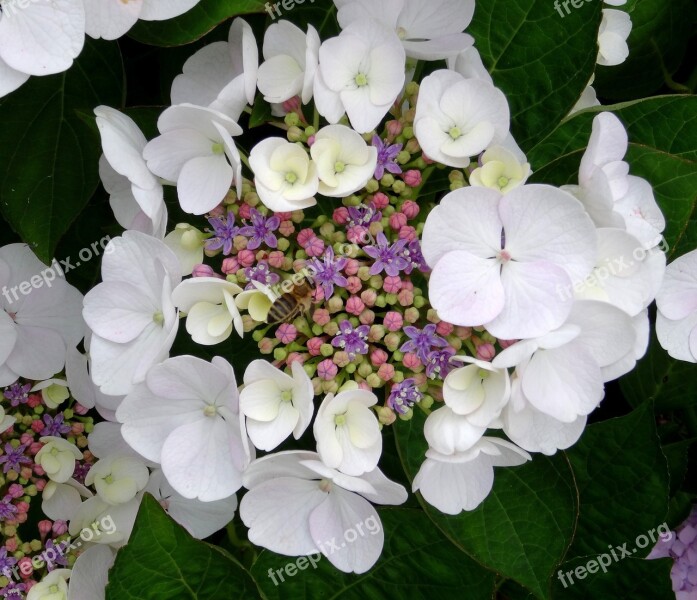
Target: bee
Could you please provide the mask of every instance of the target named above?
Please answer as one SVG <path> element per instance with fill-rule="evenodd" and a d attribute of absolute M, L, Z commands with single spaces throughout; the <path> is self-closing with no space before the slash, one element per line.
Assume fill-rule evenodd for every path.
<path fill-rule="evenodd" d="M 306 313 L 310 309 L 312 301 L 312 297 L 314 289 L 307 280 L 303 280 L 299 283 L 295 284 L 291 290 L 277 298 L 273 303 L 269 310 L 267 317 L 267 323 L 272 324 L 289 323 L 293 321 L 300 315 Z"/>

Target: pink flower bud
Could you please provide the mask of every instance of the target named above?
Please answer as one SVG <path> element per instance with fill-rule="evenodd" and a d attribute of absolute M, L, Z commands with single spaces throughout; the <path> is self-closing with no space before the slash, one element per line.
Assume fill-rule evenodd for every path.
<path fill-rule="evenodd" d="M 354 244 L 366 244 L 370 242 L 370 236 L 369 232 L 365 227 L 361 226 L 352 226 L 347 231 L 347 237 L 348 241 Z"/>
<path fill-rule="evenodd" d="M 320 378 L 325 381 L 329 381 L 336 377 L 338 373 L 338 368 L 331 359 L 325 359 L 318 364 L 317 373 Z"/>
<path fill-rule="evenodd" d="M 422 364 L 418 357 L 415 353 L 406 353 L 403 358 L 403 365 L 408 369 L 415 369 L 421 366 Z"/>
<path fill-rule="evenodd" d="M 405 239 L 409 241 L 413 241 L 413 240 L 417 239 L 418 235 L 415 228 L 411 226 L 406 225 L 399 230 L 399 239 Z"/>
<path fill-rule="evenodd" d="M 273 341 L 269 338 L 263 338 L 258 344 L 259 351 L 263 354 L 272 354 L 275 345 Z"/>
<path fill-rule="evenodd" d="M 24 579 L 30 578 L 33 572 L 32 560 L 28 557 L 24 557 L 18 561 L 17 565 L 21 578 Z"/>
<path fill-rule="evenodd" d="M 316 257 L 320 256 L 324 253 L 325 249 L 325 242 L 316 236 L 309 241 L 305 247 L 305 250 L 308 256 L 312 257 Z"/>
<path fill-rule="evenodd" d="M 293 222 L 289 219 L 281 222 L 279 229 L 279 233 L 284 237 L 290 237 L 295 231 L 295 226 Z"/>
<path fill-rule="evenodd" d="M 194 267 L 192 274 L 193 278 L 205 277 L 222 279 L 222 276 L 215 272 L 212 267 L 203 264 L 199 264 Z"/>
<path fill-rule="evenodd" d="M 355 296 L 351 296 L 346 303 L 346 311 L 350 314 L 357 316 L 365 309 L 365 305 L 359 297 Z M 360 286 L 360 280 L 358 280 L 359 284 Z M 349 278 L 352 279 L 358 279 L 356 278 Z"/>
<path fill-rule="evenodd" d="M 425 373 L 421 372 L 422 373 L 417 373 L 413 375 L 413 377 L 415 381 L 415 386 L 420 387 L 427 383 L 427 377 Z"/>
<path fill-rule="evenodd" d="M 243 220 L 251 220 L 252 211 L 251 213 L 252 208 L 249 204 L 244 203 L 240 205 L 238 213 L 238 217 Z"/>
<path fill-rule="evenodd" d="M 396 212 L 389 217 L 389 224 L 391 228 L 395 231 L 399 231 L 403 227 L 407 225 L 407 219 L 406 215 L 400 212 Z"/>
<path fill-rule="evenodd" d="M 334 222 L 339 225 L 343 225 L 347 223 L 349 219 L 349 213 L 346 207 L 341 206 L 341 207 L 335 209 L 333 213 L 333 218 L 332 216 Z"/>
<path fill-rule="evenodd" d="M 380 366 L 377 372 L 378 377 L 385 382 L 389 381 L 393 378 L 395 374 L 395 370 L 394 366 L 388 363 L 385 363 Z"/>
<path fill-rule="evenodd" d="M 515 344 L 519 340 L 500 340 L 499 338 L 498 342 L 502 349 L 505 349 Z"/>
<path fill-rule="evenodd" d="M 356 275 L 361 265 L 359 261 L 355 259 L 348 259 L 344 271 L 348 276 Z"/>
<path fill-rule="evenodd" d="M 311 356 L 319 356 L 321 353 L 321 347 L 324 342 L 322 338 L 316 337 L 308 339 L 307 344 L 308 351 Z"/>
<path fill-rule="evenodd" d="M 375 320 L 375 312 L 369 309 L 366 309 L 361 312 L 359 316 L 359 320 L 362 325 L 372 325 Z"/>
<path fill-rule="evenodd" d="M 273 216 L 277 216 L 280 220 L 282 222 L 291 220 L 292 216 L 292 212 L 275 212 Z"/>
<path fill-rule="evenodd" d="M 298 352 L 293 352 L 288 355 L 286 361 L 286 365 L 290 366 L 294 363 L 298 363 L 301 365 L 303 365 L 305 361 L 305 355 Z"/>
<path fill-rule="evenodd" d="M 29 446 L 28 451 L 29 449 L 29 454 L 33 456 L 37 454 L 41 449 L 44 445 L 40 442 L 32 442 Z"/>
<path fill-rule="evenodd" d="M 377 210 L 381 210 L 385 208 L 389 205 L 389 197 L 385 194 L 381 192 L 377 192 L 373 197 L 372 201 L 375 206 Z"/>
<path fill-rule="evenodd" d="M 298 232 L 297 237 L 298 244 L 304 249 L 316 235 L 314 231 L 310 228 L 306 228 Z"/>
<path fill-rule="evenodd" d="M 225 208 L 221 205 L 219 205 L 209 212 L 209 215 L 214 218 L 219 217 L 224 217 L 226 213 Z"/>
<path fill-rule="evenodd" d="M 412 290 L 413 292 L 414 286 L 414 285 L 412 281 L 408 279 L 403 281 L 402 282 L 402 289 Z"/>
<path fill-rule="evenodd" d="M 385 316 L 383 322 L 384 325 L 387 330 L 393 332 L 399 331 L 403 325 L 403 319 L 401 314 L 395 311 L 389 311 Z"/>
<path fill-rule="evenodd" d="M 42 403 L 42 399 L 41 395 L 37 394 L 30 394 L 28 398 L 27 404 L 30 408 L 34 408 L 38 406 Z"/>
<path fill-rule="evenodd" d="M 403 179 L 406 184 L 411 187 L 416 187 L 420 185 L 422 181 L 422 176 L 420 171 L 413 169 L 403 173 Z"/>
<path fill-rule="evenodd" d="M 71 433 L 77 436 L 84 432 L 84 425 L 85 424 L 77 422 L 79 423 L 73 423 L 71 427 Z"/>
<path fill-rule="evenodd" d="M 437 324 L 436 331 L 440 336 L 447 336 L 453 333 L 454 327 L 455 326 L 451 324 L 444 321 Z"/>
<path fill-rule="evenodd" d="M 386 276 L 383 282 L 383 289 L 386 293 L 395 294 L 399 292 L 402 287 L 402 283 L 401 279 L 397 276 Z"/>
<path fill-rule="evenodd" d="M 53 522 L 45 519 L 38 522 L 37 526 L 40 533 L 41 540 L 44 541 L 46 537 L 52 530 L 53 526 Z"/>
<path fill-rule="evenodd" d="M 29 467 L 25 467 L 20 470 L 20 477 L 24 479 L 29 480 L 34 473 L 38 476 L 43 477 L 45 473 L 44 469 L 40 465 L 36 464 L 32 467 L 34 468 Z"/>
<path fill-rule="evenodd" d="M 388 133 L 391 138 L 394 139 L 402 133 L 403 127 L 402 123 L 397 120 L 391 120 L 387 122 L 386 127 Z"/>
<path fill-rule="evenodd" d="M 331 317 L 328 310 L 324 309 L 318 309 L 313 312 L 312 318 L 315 323 L 321 326 L 327 325 L 331 319 Z"/>
<path fill-rule="evenodd" d="M 17 551 L 18 547 L 18 539 L 15 537 L 11 537 L 13 538 L 6 539 L 4 544 L 6 548 L 9 553 L 13 553 Z"/>
<path fill-rule="evenodd" d="M 355 294 L 359 292 L 362 288 L 362 281 L 356 276 L 352 276 L 347 278 L 347 284 L 346 288 L 350 293 Z"/>
<path fill-rule="evenodd" d="M 387 362 L 388 358 L 388 354 L 384 350 L 380 349 L 375 349 L 370 355 L 370 361 L 373 366 L 378 367 Z"/>
<path fill-rule="evenodd" d="M 29 509 L 29 505 L 27 502 L 23 501 L 18 501 L 20 502 L 15 503 L 15 505 L 17 509 L 20 514 L 27 513 Z"/>
<path fill-rule="evenodd" d="M 242 267 L 249 267 L 253 265 L 256 260 L 256 257 L 254 252 L 245 248 L 244 250 L 240 251 L 238 255 L 238 261 Z"/>
<path fill-rule="evenodd" d="M 496 353 L 494 346 L 490 343 L 486 343 L 478 346 L 477 349 L 477 358 L 484 361 L 491 361 L 495 357 Z"/>
<path fill-rule="evenodd" d="M 414 293 L 410 290 L 404 289 L 399 292 L 398 297 L 398 301 L 401 306 L 405 307 L 412 306 L 414 299 Z"/>
<path fill-rule="evenodd" d="M 86 414 L 90 411 L 89 410 L 88 408 L 78 403 L 76 403 L 73 408 L 74 413 L 81 416 Z"/>
<path fill-rule="evenodd" d="M 24 490 L 22 485 L 14 483 L 9 486 L 8 490 L 8 494 L 14 499 L 16 499 L 24 495 Z"/>
<path fill-rule="evenodd" d="M 268 262 L 270 266 L 278 269 L 282 268 L 285 260 L 285 256 L 283 252 L 279 251 L 271 251 L 268 257 Z"/>
<path fill-rule="evenodd" d="M 374 306 L 377 299 L 377 295 L 376 291 L 371 289 L 366 289 L 361 294 L 361 299 L 366 306 L 370 307 Z"/>
<path fill-rule="evenodd" d="M 37 433 L 41 432 L 44 428 L 44 423 L 40 420 L 34 420 L 31 425 L 31 429 Z"/>
<path fill-rule="evenodd" d="M 68 530 L 68 526 L 66 522 L 62 520 L 57 520 L 53 523 L 52 530 L 55 536 L 59 536 L 65 534 Z"/>
<path fill-rule="evenodd" d="M 301 101 L 297 95 L 287 100 L 282 103 L 282 108 L 286 114 L 291 113 L 298 112 L 301 108 Z"/>
<path fill-rule="evenodd" d="M 298 334 L 297 330 L 293 324 L 287 323 L 282 323 L 277 329 L 275 335 L 276 338 L 281 341 L 281 343 L 286 345 L 292 343 L 296 339 Z"/>
<path fill-rule="evenodd" d="M 31 434 L 26 432 L 21 435 L 20 439 L 20 443 L 23 444 L 31 444 L 34 440 L 34 436 Z"/>
<path fill-rule="evenodd" d="M 401 212 L 405 214 L 406 218 L 410 220 L 414 218 L 419 215 L 420 209 L 417 203 L 411 200 L 406 200 L 403 204 L 401 208 Z"/>
<path fill-rule="evenodd" d="M 310 135 L 312 136 L 309 136 L 307 141 L 308 147 L 312 147 L 314 144 L 316 140 L 316 136 L 314 135 Z"/>
<path fill-rule="evenodd" d="M 47 481 L 43 479 L 39 479 L 34 482 L 39 492 L 43 491 L 47 482 Z"/>

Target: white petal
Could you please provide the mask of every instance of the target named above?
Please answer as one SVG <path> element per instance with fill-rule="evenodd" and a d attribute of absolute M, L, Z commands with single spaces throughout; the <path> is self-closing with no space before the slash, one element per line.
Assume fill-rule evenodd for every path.
<path fill-rule="evenodd" d="M 235 430 L 235 426 L 218 417 L 212 417 L 196 421 L 179 427 L 169 435 L 162 448 L 161 462 L 163 471 L 167 479 L 174 489 L 185 498 L 197 498 L 202 501 L 214 501 L 226 498 L 234 494 L 242 485 L 241 473 L 244 467 L 243 451 L 239 429 Z"/>
<path fill-rule="evenodd" d="M 144 0 L 143 9 L 140 18 L 144 20 L 152 21 L 167 20 L 180 15 L 186 12 L 196 5 L 201 0 Z"/>
<path fill-rule="evenodd" d="M 326 500 L 327 494 L 319 489 L 319 482 L 293 478 L 289 473 L 286 477 L 282 475 L 259 484 L 245 494 L 240 504 L 240 517 L 249 530 L 249 541 L 279 554 L 294 556 L 311 554 L 317 552 L 317 547 L 310 533 L 309 524 L 310 515 L 315 508 Z"/>
<path fill-rule="evenodd" d="M 132 0 L 128 2 L 106 2 L 102 0 L 84 0 L 86 23 L 85 28 L 87 34 L 94 38 L 102 38 L 106 40 L 114 40 L 124 35 L 136 23 L 140 16 L 144 0 Z"/>
<path fill-rule="evenodd" d="M 347 573 L 365 573 L 376 563 L 381 553 L 384 542 L 384 533 L 376 510 L 368 501 L 354 493 L 334 487 L 325 501 L 312 511 L 309 520 L 310 531 L 313 539 L 319 549 L 337 569 Z M 377 525 L 369 530 L 367 526 L 370 522 Z M 365 526 L 359 534 L 358 524 Z M 335 550 L 335 544 L 339 549 Z"/>
<path fill-rule="evenodd" d="M 78 558 L 73 565 L 69 583 L 69 597 L 73 600 L 104 600 L 106 586 L 108 582 L 108 573 L 115 560 L 115 553 L 113 549 L 104 545 L 95 545 L 85 550 Z"/>
<path fill-rule="evenodd" d="M 596 361 L 581 345 L 572 342 L 564 346 L 551 350 L 537 351 L 526 367 L 522 376 L 522 391 L 536 409 L 562 422 L 571 423 L 579 416 L 587 415 L 595 409 L 604 396 L 604 389 L 601 373 Z"/>
<path fill-rule="evenodd" d="M 49 75 L 67 70 L 83 48 L 85 28 L 85 14 L 82 0 L 34 0 L 28 3 L 11 3 L 4 8 L 10 12 L 0 20 L 0 58 L 15 70 L 33 75 Z"/>
<path fill-rule="evenodd" d="M 504 307 L 496 317 L 485 325 L 492 335 L 502 339 L 516 339 L 537 337 L 545 334 L 562 325 L 569 313 L 573 302 L 571 295 L 563 293 L 571 287 L 567 273 L 557 265 L 544 261 L 526 263 L 512 261 L 502 266 L 501 279 L 505 296 Z"/>
<path fill-rule="evenodd" d="M 464 326 L 479 326 L 490 321 L 498 316 L 504 307 L 504 289 L 501 282 L 500 267 L 495 260 L 479 258 L 465 251 L 455 251 L 447 254 L 435 265 L 429 281 L 429 290 L 433 307 L 436 309 L 440 318 L 451 323 Z"/>
<path fill-rule="evenodd" d="M 9 94 L 17 89 L 25 83 L 29 79 L 29 75 L 25 73 L 16 70 L 11 67 L 0 58 L 0 98 Z"/>

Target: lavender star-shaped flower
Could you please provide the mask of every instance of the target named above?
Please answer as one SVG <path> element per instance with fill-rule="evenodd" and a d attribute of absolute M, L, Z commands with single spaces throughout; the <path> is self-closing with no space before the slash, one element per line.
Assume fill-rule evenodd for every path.
<path fill-rule="evenodd" d="M 245 276 L 249 281 L 245 289 L 258 289 L 253 285 L 252 280 L 267 286 L 272 286 L 276 284 L 280 281 L 280 277 L 278 274 L 271 271 L 266 261 L 261 261 L 256 266 L 245 268 Z"/>
<path fill-rule="evenodd" d="M 367 246 L 363 249 L 367 255 L 374 259 L 375 263 L 370 267 L 370 274 L 375 275 L 379 274 L 384 270 L 388 276 L 398 276 L 400 272 L 408 267 L 410 263 L 404 256 L 404 249 L 407 243 L 407 239 L 402 239 L 390 245 L 384 233 L 380 232 L 377 236 L 377 245 L 373 246 Z"/>
<path fill-rule="evenodd" d="M 407 378 L 401 382 L 393 385 L 392 389 L 387 401 L 388 406 L 396 412 L 400 414 L 406 414 L 413 405 L 421 401 L 423 395 L 418 389 L 413 378 Z"/>
<path fill-rule="evenodd" d="M 355 207 L 348 207 L 349 220 L 347 222 L 347 227 L 352 227 L 359 226 L 368 227 L 372 223 L 382 219 L 382 213 L 376 209 L 373 203 L 366 204 L 361 204 Z"/>
<path fill-rule="evenodd" d="M 6 572 L 11 570 L 14 565 L 18 562 L 12 555 L 8 555 L 6 547 L 0 547 L 0 574 L 6 573 Z"/>
<path fill-rule="evenodd" d="M 331 340 L 331 345 L 348 353 L 350 360 L 353 360 L 357 354 L 367 354 L 369 349 L 367 342 L 370 330 L 369 325 L 362 325 L 354 328 L 348 320 L 344 320 L 339 325 L 339 333 Z"/>
<path fill-rule="evenodd" d="M 10 580 L 7 586 L 3 588 L 0 592 L 5 600 L 22 600 L 24 597 L 24 593 L 26 590 L 26 584 L 22 583 L 18 583 L 12 580 Z"/>
<path fill-rule="evenodd" d="M 13 519 L 18 511 L 17 507 L 12 503 L 13 498 L 8 493 L 0 502 L 0 522 L 7 520 Z"/>
<path fill-rule="evenodd" d="M 3 394 L 4 398 L 8 399 L 12 407 L 16 407 L 20 404 L 27 403 L 29 392 L 31 388 L 31 384 L 24 384 L 14 383 L 5 390 Z"/>
<path fill-rule="evenodd" d="M 347 258 L 343 257 L 335 259 L 334 250 L 330 245 L 325 251 L 322 257 L 322 261 L 315 258 L 307 262 L 307 266 L 315 271 L 312 277 L 316 283 L 322 287 L 325 299 L 328 300 L 333 294 L 335 285 L 343 288 L 348 285 L 347 279 L 339 273 L 347 265 Z"/>
<path fill-rule="evenodd" d="M 47 563 L 47 570 L 50 572 L 59 567 L 67 567 L 68 563 L 67 552 L 69 544 L 67 540 L 55 544 L 54 539 L 49 539 L 46 543 L 44 552 L 48 552 L 50 548 L 53 549 L 53 554 L 47 554 L 50 556 L 56 556 L 51 561 Z"/>
<path fill-rule="evenodd" d="M 435 348 L 443 348 L 448 346 L 448 342 L 443 338 L 436 334 L 436 325 L 431 323 L 421 330 L 413 326 L 404 327 L 404 331 L 410 339 L 399 348 L 400 352 L 407 352 L 416 353 L 421 362 L 427 364 L 429 353 Z"/>
<path fill-rule="evenodd" d="M 373 135 L 372 144 L 378 151 L 377 165 L 374 175 L 375 179 L 380 180 L 384 175 L 386 171 L 392 174 L 400 174 L 403 172 L 401 167 L 397 164 L 396 160 L 403 147 L 401 144 L 396 144 L 390 145 L 382 140 L 378 135 Z"/>
<path fill-rule="evenodd" d="M 403 255 L 409 264 L 404 271 L 406 274 L 410 274 L 415 268 L 422 272 L 427 272 L 430 270 L 422 253 L 419 239 L 415 239 L 408 243 L 408 244 L 404 249 Z"/>
<path fill-rule="evenodd" d="M 228 212 L 226 219 L 216 218 L 209 218 L 208 221 L 213 228 L 215 236 L 206 242 L 206 249 L 213 251 L 223 249 L 223 254 L 227 256 L 232 253 L 234 238 L 240 234 L 240 228 L 235 225 L 235 216 L 232 212 Z"/>
<path fill-rule="evenodd" d="M 42 436 L 61 436 L 71 431 L 71 427 L 64 423 L 64 418 L 62 414 L 58 414 L 55 418 L 47 414 L 44 414 L 42 419 L 45 425 L 39 434 Z"/>
<path fill-rule="evenodd" d="M 273 232 L 277 230 L 280 226 L 280 220 L 279 216 L 265 217 L 258 211 L 252 208 L 251 215 L 252 224 L 244 226 L 239 230 L 239 234 L 251 238 L 247 245 L 247 249 L 254 250 L 259 248 L 263 242 L 270 248 L 277 248 L 277 239 Z"/>
<path fill-rule="evenodd" d="M 5 454 L 0 457 L 0 464 L 4 464 L 3 471 L 5 474 L 12 470 L 19 471 L 22 464 L 32 464 L 33 460 L 23 454 L 28 446 L 28 444 L 23 444 L 15 448 L 8 442 L 4 446 Z"/>
<path fill-rule="evenodd" d="M 452 368 L 452 364 L 450 362 L 450 358 L 455 354 L 455 350 L 450 346 L 440 349 L 431 351 L 427 357 L 426 368 L 425 370 L 428 377 L 433 379 L 437 378 L 444 379 Z"/>

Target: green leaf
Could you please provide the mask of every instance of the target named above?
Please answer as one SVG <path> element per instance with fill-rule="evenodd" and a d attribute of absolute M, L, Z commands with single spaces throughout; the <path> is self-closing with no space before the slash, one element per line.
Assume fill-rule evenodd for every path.
<path fill-rule="evenodd" d="M 562 559 L 572 539 L 577 514 L 576 493 L 571 470 L 565 457 L 560 453 L 552 458 L 536 454 L 533 461 L 521 467 L 495 469 L 495 480 L 493 489 L 485 501 L 476 509 L 453 517 L 444 515 L 426 503 L 422 502 L 427 514 L 441 531 L 455 544 L 479 563 L 526 587 L 539 598 L 549 598 L 549 580 L 556 566 Z M 408 476 L 412 480 L 423 460 L 427 445 L 423 436 L 424 415 L 418 409 L 410 422 L 397 422 L 394 427 L 401 459 Z"/>
<path fill-rule="evenodd" d="M 393 597 L 399 589 L 399 597 L 428 600 L 432 598 L 459 600 L 490 600 L 494 589 L 494 574 L 482 568 L 452 545 L 441 533 L 433 529 L 423 510 L 391 508 L 379 511 L 385 534 L 385 543 L 380 560 L 370 571 L 361 575 L 340 573 L 325 557 L 312 562 L 263 551 L 251 569 L 253 575 L 269 599 L 298 600 L 322 599 L 361 600 L 380 600 Z M 296 569 L 299 560 L 303 570 Z"/>
<path fill-rule="evenodd" d="M 129 543 L 118 552 L 115 564 L 109 574 L 109 582 L 106 592 L 106 600 L 160 600 L 164 598 L 182 600 L 217 600 L 221 598 L 254 599 L 264 598 L 248 572 L 230 556 L 216 547 L 194 539 L 186 530 L 171 519 L 151 495 L 146 494 L 142 502 Z"/>
<path fill-rule="evenodd" d="M 592 119 L 600 111 L 610 111 L 619 117 L 627 129 L 630 143 L 626 159 L 630 166 L 631 174 L 645 178 L 652 184 L 656 199 L 667 220 L 665 238 L 670 248 L 669 257 L 677 257 L 697 246 L 697 196 L 694 192 L 697 188 L 697 97 L 678 95 L 658 97 L 585 111 L 569 119 L 529 152 L 528 157 L 535 171 L 532 180 L 559 185 L 577 181 L 578 168 L 590 136 Z"/>
<path fill-rule="evenodd" d="M 581 580 L 572 572 L 573 581 L 568 578 L 571 567 L 562 567 L 562 575 L 557 574 L 553 597 L 560 600 L 587 600 L 591 598 L 631 598 L 635 600 L 675 600 L 675 594 L 672 590 L 670 572 L 673 563 L 671 559 L 646 560 L 629 557 L 618 563 L 613 562 L 604 573 L 599 567 L 591 566 L 595 573 L 590 573 L 579 570 L 579 574 L 583 576 Z M 579 561 L 578 566 L 586 568 L 589 560 L 595 560 L 595 556 Z M 566 586 L 561 584 L 562 578 Z"/>
<path fill-rule="evenodd" d="M 688 41 L 694 30 L 695 12 L 695 3 L 691 0 L 629 0 L 626 5 L 618 8 L 630 14 L 632 22 L 632 30 L 628 40 L 630 55 L 623 64 L 611 67 L 598 66 L 594 86 L 600 96 L 617 101 L 644 97 L 656 92 L 679 67 L 686 53 Z"/>
<path fill-rule="evenodd" d="M 686 407 L 693 406 L 695 402 L 694 382 L 697 378 L 697 365 L 672 359 L 660 345 L 653 332 L 648 352 L 638 363 L 634 370 L 620 380 L 621 389 L 629 403 L 636 407 L 647 401 L 652 401 L 657 411 L 661 412 Z"/>
<path fill-rule="evenodd" d="M 591 573 L 587 578 L 575 577 L 572 585 L 566 579 L 566 589 L 558 573 L 554 581 L 556 590 L 562 598 L 571 597 L 637 597 L 627 590 L 644 590 L 645 580 L 664 569 L 660 566 L 642 567 L 643 561 L 631 560 L 645 557 L 658 539 L 668 513 L 669 493 L 669 477 L 666 458 L 661 448 L 650 403 L 646 403 L 627 416 L 609 420 L 587 427 L 580 441 L 566 453 L 574 472 L 579 495 L 579 515 L 575 537 L 565 563 L 558 568 L 564 573 L 586 566 L 590 560 L 602 560 L 610 576 L 604 577 L 602 572 Z M 664 581 L 658 580 L 652 587 L 656 594 L 642 597 L 665 598 L 670 588 L 670 580 L 666 577 Z"/>
<path fill-rule="evenodd" d="M 129 32 L 129 36 L 142 43 L 158 46 L 177 46 L 187 44 L 198 40 L 221 23 L 229 18 L 239 15 L 264 12 L 266 0 L 202 0 L 194 8 L 180 16 L 166 21 L 146 21 L 140 20 Z"/>
<path fill-rule="evenodd" d="M 48 264 L 52 258 L 57 244 L 93 194 L 99 182 L 98 162 L 101 151 L 100 139 L 81 118 L 80 114 L 89 113 L 99 104 L 121 105 L 123 77 L 120 53 L 117 45 L 88 39 L 83 51 L 71 69 L 65 73 L 46 77 L 33 77 L 21 88 L 0 101 L 0 210 L 10 225 L 32 248 L 39 258 Z M 84 240 L 88 245 L 99 238 Z"/>
<path fill-rule="evenodd" d="M 504 91 L 511 107 L 513 137 L 525 151 L 554 129 L 575 105 L 590 80 L 595 68 L 597 39 L 601 16 L 602 2 L 587 3 L 562 18 L 554 9 L 551 0 L 492 0 L 477 3 L 473 21 L 468 30 L 475 38 L 477 47 L 497 86 Z"/>

